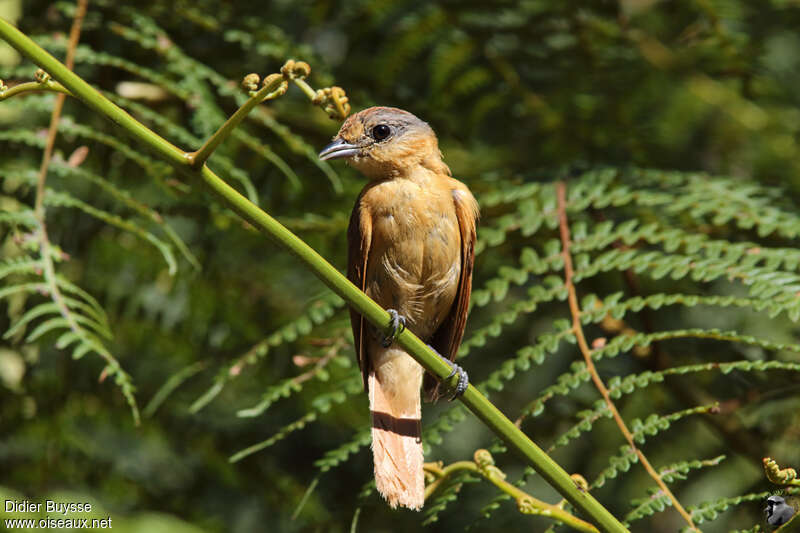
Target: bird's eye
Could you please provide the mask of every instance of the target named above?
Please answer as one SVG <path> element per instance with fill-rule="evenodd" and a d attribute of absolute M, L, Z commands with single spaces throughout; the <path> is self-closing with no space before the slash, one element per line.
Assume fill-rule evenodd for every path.
<path fill-rule="evenodd" d="M 391 131 L 390 127 L 385 124 L 379 124 L 372 129 L 372 134 L 373 138 L 377 141 L 381 141 L 385 139 L 390 135 Z"/>

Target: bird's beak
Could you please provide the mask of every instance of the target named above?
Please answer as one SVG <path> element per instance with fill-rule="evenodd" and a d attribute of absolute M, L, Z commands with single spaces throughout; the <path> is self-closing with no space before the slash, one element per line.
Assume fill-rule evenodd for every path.
<path fill-rule="evenodd" d="M 356 145 L 348 143 L 341 138 L 337 138 L 323 149 L 319 154 L 319 158 L 324 161 L 334 159 L 351 157 L 359 153 L 359 149 Z"/>

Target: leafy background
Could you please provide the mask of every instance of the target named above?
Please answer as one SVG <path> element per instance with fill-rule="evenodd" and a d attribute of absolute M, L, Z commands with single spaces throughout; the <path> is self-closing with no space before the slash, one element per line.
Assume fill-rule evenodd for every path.
<path fill-rule="evenodd" d="M 463 352 L 470 375 L 512 419 L 528 414 L 521 427 L 569 471 L 606 480 L 592 492 L 620 518 L 647 498 L 653 480 L 619 450 L 624 441 L 597 401 L 562 319 L 568 318 L 557 240 L 553 180 L 567 178 L 579 283 L 589 339 L 606 338 L 607 357 L 599 366 L 630 426 L 649 438 L 643 449 L 657 469 L 676 464 L 687 471 L 671 485 L 683 505 L 697 508 L 704 532 L 750 528 L 761 523 L 764 492 L 777 489 L 766 481 L 759 460 L 768 455 L 787 465 L 800 465 L 798 278 L 798 82 L 800 5 L 788 0 L 765 2 L 416 2 L 410 1 L 138 2 L 133 6 L 91 1 L 74 70 L 180 147 L 198 147 L 241 102 L 238 82 L 246 72 L 275 73 L 288 57 L 310 62 L 313 85 L 345 87 L 354 110 L 377 104 L 404 107 L 433 124 L 453 174 L 470 186 L 483 206 L 473 308 Z M 4 293 L 0 353 L 0 486 L 5 498 L 92 500 L 124 531 L 349 531 L 355 515 L 360 531 L 431 530 L 545 529 L 549 520 L 522 515 L 486 483 L 465 484 L 454 503 L 442 498 L 425 513 L 391 512 L 371 490 L 367 406 L 353 361 L 348 319 L 343 303 L 285 254 L 84 106 L 67 99 L 46 197 L 47 227 L 56 250 L 58 274 L 96 298 L 113 336 L 102 342 L 128 375 L 143 417 L 139 426 L 114 379 L 100 380 L 105 362 L 91 351 L 77 362 L 55 344 L 63 330 L 36 331 L 44 316 L 11 330 L 31 310 L 50 301 L 42 291 Z M 319 163 L 314 154 L 339 127 L 295 89 L 262 109 L 212 159 L 209 165 L 339 267 L 344 268 L 346 218 L 364 180 L 343 165 Z M 1 291 L 37 279 L 37 245 L 29 216 L 53 94 L 33 94 L 0 103 Z M 502 470 L 532 494 L 554 503 L 560 499 L 461 407 L 447 403 L 424 407 L 428 460 L 465 461 L 479 448 L 492 449 Z M 62 59 L 73 3 L 5 0 L 0 13 Z M 674 531 L 682 524 L 672 509 L 649 516 L 663 499 L 655 496 L 633 530 Z M 36 68 L 3 47 L 0 76 L 6 83 L 31 79 Z M 734 365 L 687 371 L 689 365 L 738 362 Z"/>

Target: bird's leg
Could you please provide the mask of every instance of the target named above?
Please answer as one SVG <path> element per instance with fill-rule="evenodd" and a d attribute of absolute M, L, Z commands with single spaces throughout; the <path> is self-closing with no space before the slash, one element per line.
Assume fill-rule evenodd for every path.
<path fill-rule="evenodd" d="M 381 343 L 384 348 L 388 348 L 400 332 L 402 332 L 406 325 L 406 319 L 395 310 L 393 309 L 389 309 L 386 311 L 390 314 L 391 318 L 390 322 L 391 332 L 388 336 L 384 336 Z"/>
<path fill-rule="evenodd" d="M 451 373 L 441 382 L 448 388 L 453 390 L 448 400 L 451 401 L 463 395 L 468 387 L 469 381 L 468 374 L 463 368 L 442 355 L 428 343 L 428 347 L 443 361 L 451 368 Z M 389 335 L 383 337 L 381 343 L 384 348 L 388 348 L 397 336 L 406 326 L 406 318 L 393 309 L 386 310 L 391 315 L 390 325 L 391 331 Z M 455 387 L 449 387 L 449 379 L 456 375 L 458 373 L 458 380 Z"/>
<path fill-rule="evenodd" d="M 447 358 L 443 356 L 428 343 L 428 347 L 435 353 L 451 368 L 451 372 L 445 379 L 440 382 L 453 391 L 447 401 L 451 401 L 463 395 L 469 384 L 469 380 L 467 372 L 463 368 Z M 458 373 L 458 380 L 456 386 L 453 388 L 449 386 L 449 380 Z"/>

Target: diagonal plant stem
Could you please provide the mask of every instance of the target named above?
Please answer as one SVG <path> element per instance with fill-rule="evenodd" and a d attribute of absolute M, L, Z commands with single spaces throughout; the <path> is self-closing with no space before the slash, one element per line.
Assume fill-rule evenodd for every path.
<path fill-rule="evenodd" d="M 593 362 L 591 350 L 586 340 L 580 320 L 581 312 L 573 279 L 574 272 L 570 250 L 570 233 L 566 210 L 566 185 L 562 180 L 556 183 L 557 207 L 565 273 L 565 285 L 568 291 L 568 301 L 572 318 L 572 329 L 585 362 L 587 368 L 596 387 L 604 399 L 611 413 L 621 432 L 631 448 L 635 452 L 644 468 L 655 481 L 663 493 L 668 496 L 675 508 L 693 530 L 698 531 L 690 516 L 664 482 L 660 475 L 656 472 L 643 452 L 637 447 L 633 436 L 615 406 L 607 389 L 599 375 Z"/>
<path fill-rule="evenodd" d="M 273 99 L 285 93 L 289 85 L 281 75 L 273 74 L 265 79 L 261 89 L 253 93 L 250 97 L 197 151 L 187 154 L 187 159 L 193 168 L 201 168 L 213 152 L 235 129 L 257 105 L 266 100 Z M 251 74 L 245 78 L 245 83 L 249 83 L 247 78 L 258 75 Z"/>
<path fill-rule="evenodd" d="M 337 115 L 342 119 L 346 118 L 350 108 L 343 90 L 337 87 L 322 89 L 316 92 L 304 79 L 309 75 L 311 70 L 309 65 L 302 61 L 288 60 L 281 69 L 280 74 L 271 74 L 264 79 L 261 90 L 255 91 L 260 79 L 257 74 L 250 74 L 245 77 L 242 84 L 245 88 L 250 90 L 250 97 L 197 151 L 186 154 L 191 167 L 196 169 L 201 168 L 216 148 L 226 139 L 257 105 L 281 96 L 288 90 L 288 82 L 292 81 L 310 99 L 313 104 L 320 106 L 332 115 Z M 244 143 L 253 148 L 253 141 Z"/>
<path fill-rule="evenodd" d="M 16 49 L 48 72 L 88 106 L 114 122 L 189 179 L 202 182 L 216 198 L 297 258 L 322 281 L 368 321 L 388 333 L 390 328 L 390 315 L 353 284 L 314 250 L 303 241 L 221 179 L 205 165 L 198 169 L 192 168 L 184 151 L 173 145 L 119 108 L 9 23 L 0 18 L 0 36 Z M 485 425 L 525 459 L 545 480 L 577 508 L 590 517 L 600 530 L 606 532 L 626 532 L 626 528 L 589 493 L 579 488 L 569 474 L 521 431 L 476 388 L 470 385 L 460 399 Z M 450 380 L 452 386 L 458 377 L 450 375 L 451 367 L 410 331 L 405 329 L 397 337 L 395 341 L 426 369 L 442 381 Z"/>
<path fill-rule="evenodd" d="M 53 151 L 60 118 L 67 92 L 59 90 L 51 115 L 51 119 L 46 140 L 45 149 L 38 177 L 35 204 L 35 216 L 40 220 L 43 242 L 47 240 L 44 219 L 44 198 L 46 178 Z M 88 0 L 78 0 L 77 6 L 66 51 L 65 65 L 70 71 L 74 66 L 74 57 L 80 35 L 82 23 L 88 7 Z M 44 78 L 40 85 L 47 85 L 48 80 Z"/>

